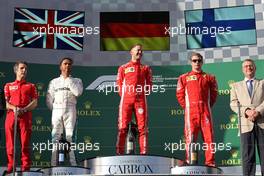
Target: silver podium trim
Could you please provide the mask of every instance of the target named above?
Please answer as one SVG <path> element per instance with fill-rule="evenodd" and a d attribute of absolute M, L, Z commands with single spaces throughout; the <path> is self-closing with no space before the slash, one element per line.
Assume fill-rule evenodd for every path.
<path fill-rule="evenodd" d="M 42 176 L 45 174 L 43 172 L 39 171 L 27 171 L 23 172 L 21 171 L 17 171 L 13 174 L 14 173 L 4 174 L 7 176 Z"/>
<path fill-rule="evenodd" d="M 58 166 L 54 167 L 44 168 L 40 169 L 44 174 L 45 175 L 77 175 L 90 174 L 90 172 L 88 168 L 81 167 L 75 166 L 71 166 L 73 167 L 69 166 L 70 167 L 63 166 Z"/>
<path fill-rule="evenodd" d="M 90 168 L 90 174 L 101 175 L 112 175 L 116 174 L 120 175 L 137 174 L 170 174 L 171 172 L 171 168 L 174 167 L 180 163 L 182 163 L 182 161 L 174 158 L 164 157 L 159 156 L 139 155 L 121 155 L 117 156 L 99 157 L 91 159 L 87 159 L 83 161 L 83 166 L 89 168 Z"/>
<path fill-rule="evenodd" d="M 196 175 L 212 174 L 216 174 L 220 175 L 223 174 L 222 170 L 219 168 L 214 167 L 200 166 L 177 166 L 171 169 L 171 174 L 179 174 Z"/>

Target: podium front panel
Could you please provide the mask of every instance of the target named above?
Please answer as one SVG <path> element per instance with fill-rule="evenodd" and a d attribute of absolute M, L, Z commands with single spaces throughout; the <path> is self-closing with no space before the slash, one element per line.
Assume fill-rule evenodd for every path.
<path fill-rule="evenodd" d="M 120 175 L 135 174 L 170 174 L 171 170 L 171 169 L 178 160 L 173 158 L 163 157 L 158 156 L 136 155 L 122 155 L 120 156 L 99 157 L 91 159 L 88 159 L 84 161 L 84 167 L 88 167 L 90 169 L 90 173 L 92 174 L 101 175 L 111 175 L 116 174 Z"/>
<path fill-rule="evenodd" d="M 171 169 L 171 174 L 176 174 L 183 175 L 181 174 L 192 175 L 196 175 L 213 174 L 222 174 L 222 170 L 219 168 L 214 167 L 200 166 L 181 166 L 179 167 L 177 166 Z"/>
<path fill-rule="evenodd" d="M 17 171 L 14 173 L 4 174 L 7 176 L 44 176 L 44 173 L 40 171 L 27 171 L 23 172 L 21 171 Z"/>
<path fill-rule="evenodd" d="M 78 167 L 64 167 L 56 166 L 58 167 L 54 167 L 44 168 L 40 170 L 46 175 L 81 175 L 90 174 L 90 172 L 88 168 Z"/>

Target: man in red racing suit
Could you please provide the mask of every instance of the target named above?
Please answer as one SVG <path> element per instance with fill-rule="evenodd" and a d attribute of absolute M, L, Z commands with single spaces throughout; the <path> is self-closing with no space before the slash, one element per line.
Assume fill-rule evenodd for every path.
<path fill-rule="evenodd" d="M 148 119 L 147 114 L 147 105 L 146 96 L 150 93 L 152 85 L 152 72 L 149 66 L 142 65 L 140 61 L 142 56 L 142 46 L 137 44 L 138 45 L 134 45 L 130 51 L 131 57 L 131 61 L 119 67 L 118 72 L 117 79 L 117 83 L 119 94 L 121 98 L 119 108 L 118 128 L 118 132 L 116 148 L 116 153 L 120 155 L 120 154 L 124 154 L 125 139 L 127 135 L 129 122 L 132 120 L 132 113 L 135 112 L 136 121 L 138 126 L 139 136 L 140 154 L 147 154 L 148 138 L 148 134 L 147 123 Z"/>
<path fill-rule="evenodd" d="M 192 67 L 192 71 L 184 74 L 179 77 L 177 87 L 176 95 L 179 103 L 185 111 L 185 127 L 184 132 L 186 143 L 186 162 L 190 164 L 189 157 L 189 149 L 191 142 L 196 142 L 199 130 L 201 130 L 203 140 L 207 146 L 208 150 L 205 151 L 205 165 L 210 166 L 215 166 L 215 150 L 213 142 L 213 129 L 211 108 L 216 101 L 217 95 L 217 83 L 215 77 L 202 71 L 203 57 L 198 53 L 193 53 L 190 59 Z"/>
<path fill-rule="evenodd" d="M 7 111 L 5 124 L 6 146 L 7 159 L 8 159 L 7 173 L 11 173 L 13 169 L 13 165 L 14 145 L 13 140 L 14 142 L 14 133 L 15 115 L 17 118 L 17 125 L 18 133 L 21 145 L 21 171 L 29 171 L 31 163 L 30 156 L 30 141 L 32 129 L 32 110 L 36 108 L 37 104 L 37 100 L 38 96 L 36 88 L 34 84 L 30 83 L 25 80 L 27 72 L 27 63 L 22 61 L 18 61 L 14 66 L 14 70 L 16 74 L 16 81 L 6 84 L 4 89 L 5 93 L 6 105 Z"/>

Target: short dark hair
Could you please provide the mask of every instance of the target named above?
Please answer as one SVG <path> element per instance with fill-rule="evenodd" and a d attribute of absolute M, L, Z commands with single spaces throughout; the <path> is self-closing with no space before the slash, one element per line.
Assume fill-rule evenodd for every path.
<path fill-rule="evenodd" d="M 68 60 L 72 63 L 70 64 L 73 64 L 73 59 L 69 58 L 70 57 L 65 57 L 61 59 L 59 63 L 60 67 L 62 63 L 64 60 Z"/>
<path fill-rule="evenodd" d="M 196 56 L 203 61 L 203 57 L 200 53 L 194 52 L 192 52 L 190 57 L 189 60 L 191 61 L 193 56 Z"/>
<path fill-rule="evenodd" d="M 133 47 L 132 45 L 129 51 L 131 51 L 134 47 L 138 46 L 143 47 L 143 45 L 139 43 L 136 43 L 138 44 L 134 44 Z"/>
<path fill-rule="evenodd" d="M 14 64 L 13 69 L 13 70 L 15 74 L 18 68 L 19 64 L 23 64 L 27 66 L 28 68 L 28 63 L 26 61 L 22 61 L 20 60 L 18 61 Z"/>

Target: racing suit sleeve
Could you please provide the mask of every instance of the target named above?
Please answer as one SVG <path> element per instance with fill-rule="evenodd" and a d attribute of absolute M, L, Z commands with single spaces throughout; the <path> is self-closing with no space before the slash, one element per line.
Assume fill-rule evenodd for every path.
<path fill-rule="evenodd" d="M 4 87 L 4 94 L 6 102 L 9 102 L 10 96 L 9 88 L 9 84 L 6 84 Z"/>
<path fill-rule="evenodd" d="M 6 109 L 9 110 L 13 110 L 13 112 L 16 108 L 17 107 L 9 103 L 11 97 L 9 89 L 9 84 L 6 84 L 4 88 L 5 99 L 6 103 Z"/>
<path fill-rule="evenodd" d="M 34 99 L 25 107 L 23 109 L 24 112 L 30 111 L 34 110 L 37 106 L 38 105 L 38 101 L 36 97 L 35 99 Z"/>
<path fill-rule="evenodd" d="M 213 77 L 212 75 L 211 79 L 210 92 L 210 106 L 212 107 L 215 103 L 217 98 L 218 92 L 218 87 L 217 82 L 214 75 Z"/>
<path fill-rule="evenodd" d="M 182 76 L 180 76 L 178 80 L 176 92 L 176 96 L 180 105 L 184 110 L 185 108 L 185 86 L 183 81 L 184 77 Z"/>
<path fill-rule="evenodd" d="M 50 81 L 47 92 L 46 97 L 46 102 L 47 106 L 51 111 L 53 108 L 53 104 L 55 96 L 55 94 L 54 96 L 55 91 L 53 83 L 53 81 Z"/>
<path fill-rule="evenodd" d="M 147 66 L 146 81 L 146 87 L 147 85 L 146 91 L 146 95 L 149 95 L 151 93 L 153 81 L 152 83 L 152 71 L 150 67 L 148 66 Z"/>
<path fill-rule="evenodd" d="M 9 86 L 11 85 L 7 84 L 6 84 L 4 88 L 5 97 L 6 103 L 6 109 L 9 110 L 15 111 L 17 107 L 16 106 L 11 104 L 10 101 L 11 96 Z"/>
<path fill-rule="evenodd" d="M 124 70 L 122 66 L 120 66 L 118 70 L 117 78 L 116 83 L 116 85 L 119 87 L 117 87 L 119 95 L 122 96 L 122 90 L 124 75 Z"/>
<path fill-rule="evenodd" d="M 31 101 L 27 106 L 22 109 L 25 111 L 31 111 L 35 109 L 37 107 L 38 103 L 38 93 L 35 85 L 34 84 L 30 85 L 32 86 L 31 91 Z"/>
<path fill-rule="evenodd" d="M 73 94 L 73 95 L 77 97 L 81 95 L 83 91 L 83 84 L 81 79 L 77 78 L 69 78 L 71 77 L 67 78 L 69 81 L 69 86 L 70 90 Z"/>

